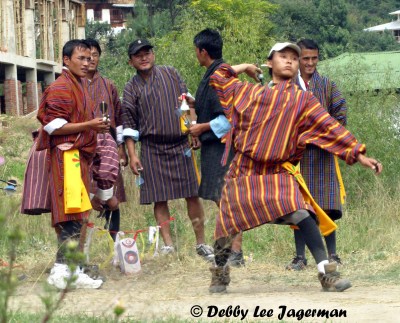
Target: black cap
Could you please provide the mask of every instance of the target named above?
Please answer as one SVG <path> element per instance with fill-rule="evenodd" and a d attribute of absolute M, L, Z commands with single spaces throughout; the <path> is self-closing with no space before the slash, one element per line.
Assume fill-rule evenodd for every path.
<path fill-rule="evenodd" d="M 148 48 L 150 49 L 154 47 L 148 40 L 144 39 L 137 39 L 130 44 L 128 50 L 128 56 L 134 55 L 142 49 L 144 48 Z"/>

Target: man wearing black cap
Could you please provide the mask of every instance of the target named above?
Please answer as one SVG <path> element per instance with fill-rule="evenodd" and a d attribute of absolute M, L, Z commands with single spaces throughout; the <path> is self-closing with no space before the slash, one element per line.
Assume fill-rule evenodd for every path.
<path fill-rule="evenodd" d="M 187 136 L 182 134 L 180 126 L 180 120 L 176 113 L 178 105 L 178 97 L 187 92 L 187 88 L 177 71 L 172 67 L 155 65 L 155 56 L 152 45 L 147 39 L 137 39 L 128 46 L 129 64 L 138 72 L 125 86 L 123 98 L 123 135 L 128 150 L 130 167 L 134 174 L 140 176 L 144 181 L 140 185 L 140 204 L 154 204 L 154 215 L 159 225 L 168 222 L 170 215 L 167 201 L 180 198 L 185 198 L 187 203 L 188 215 L 192 222 L 197 242 L 196 249 L 197 253 L 207 260 L 213 260 L 214 256 L 212 248 L 205 244 L 204 231 L 204 212 L 198 196 L 198 190 L 199 186 L 192 158 L 187 158 L 183 152 L 190 148 Z M 165 244 L 161 249 L 161 253 L 165 254 L 174 253 L 174 248 L 169 225 L 161 225 L 161 234 Z M 136 154 L 135 143 L 139 139 L 141 143 L 141 158 Z"/>

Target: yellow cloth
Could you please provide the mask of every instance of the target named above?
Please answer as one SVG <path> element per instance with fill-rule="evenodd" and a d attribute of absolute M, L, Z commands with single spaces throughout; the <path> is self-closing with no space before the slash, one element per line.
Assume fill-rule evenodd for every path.
<path fill-rule="evenodd" d="M 345 204 L 346 197 L 346 193 L 343 181 L 341 174 L 340 168 L 337 156 L 334 156 L 335 167 L 338 179 L 340 192 L 340 196 L 342 205 Z"/>
<path fill-rule="evenodd" d="M 198 182 L 199 186 L 200 185 L 201 179 L 199 171 L 197 164 L 196 155 L 195 156 L 195 151 L 192 150 L 192 156 L 194 168 Z"/>
<path fill-rule="evenodd" d="M 189 122 L 188 117 L 186 114 L 182 114 L 180 117 L 180 127 L 181 131 L 183 134 L 187 134 L 189 131 L 190 122 L 188 125 L 187 122 Z"/>
<path fill-rule="evenodd" d="M 319 228 L 322 234 L 326 236 L 330 234 L 337 229 L 337 226 L 330 218 L 320 206 L 316 203 L 308 189 L 306 184 L 301 174 L 295 166 L 289 162 L 282 163 L 283 168 L 287 170 L 289 174 L 293 175 L 300 186 L 300 190 L 303 196 L 306 203 L 310 204 L 313 208 L 315 212 L 318 219 L 319 224 Z"/>
<path fill-rule="evenodd" d="M 70 150 L 64 151 L 63 157 L 64 161 L 64 198 L 65 214 L 80 213 L 91 209 L 92 208 L 90 200 L 85 186 L 81 177 L 81 173 L 79 153 L 77 149 Z"/>

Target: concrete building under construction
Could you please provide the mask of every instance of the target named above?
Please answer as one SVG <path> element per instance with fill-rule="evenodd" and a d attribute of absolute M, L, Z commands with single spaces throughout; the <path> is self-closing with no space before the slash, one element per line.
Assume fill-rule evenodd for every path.
<path fill-rule="evenodd" d="M 0 0 L 0 104 L 1 114 L 20 116 L 30 113 L 38 108 L 42 92 L 47 85 L 54 81 L 61 72 L 62 64 L 62 48 L 67 40 L 85 37 L 85 9 L 83 1 L 75 0 Z"/>

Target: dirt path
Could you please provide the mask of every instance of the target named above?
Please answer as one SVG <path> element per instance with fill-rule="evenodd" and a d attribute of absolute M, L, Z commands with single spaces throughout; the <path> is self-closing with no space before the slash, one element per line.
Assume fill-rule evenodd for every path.
<path fill-rule="evenodd" d="M 112 310 L 116 300 L 122 301 L 127 309 L 124 316 L 138 320 L 171 319 L 176 318 L 193 321 L 201 319 L 206 322 L 217 320 L 240 321 L 244 316 L 244 321 L 250 321 L 323 322 L 399 322 L 400 306 L 400 287 L 393 284 L 383 285 L 364 282 L 346 274 L 352 281 L 354 287 L 342 293 L 327 293 L 321 292 L 315 273 L 311 268 L 302 273 L 286 272 L 277 267 L 253 263 L 243 269 L 233 269 L 232 280 L 228 293 L 220 295 L 209 294 L 208 287 L 210 277 L 207 264 L 192 263 L 155 263 L 144 267 L 141 274 L 133 276 L 121 276 L 115 269 L 106 272 L 108 279 L 100 290 L 75 290 L 70 292 L 57 314 L 74 313 L 80 314 L 84 313 L 98 317 L 112 316 Z M 34 279 L 30 278 L 22 283 L 12 301 L 12 308 L 35 312 L 43 311 L 43 306 L 38 295 L 43 291 L 43 283 L 34 284 Z M 191 316 L 191 308 L 196 305 L 202 307 L 203 313 L 198 319 Z M 317 310 L 326 310 L 328 316 L 318 317 Z M 314 316 L 305 317 L 306 311 L 316 309 Z M 286 306 L 286 313 L 282 315 L 282 306 Z M 199 314 L 200 307 L 193 310 Z M 228 315 L 230 307 L 232 311 L 231 316 Z M 229 310 L 224 315 L 221 310 Z M 307 313 L 312 316 L 312 311 Z"/>

